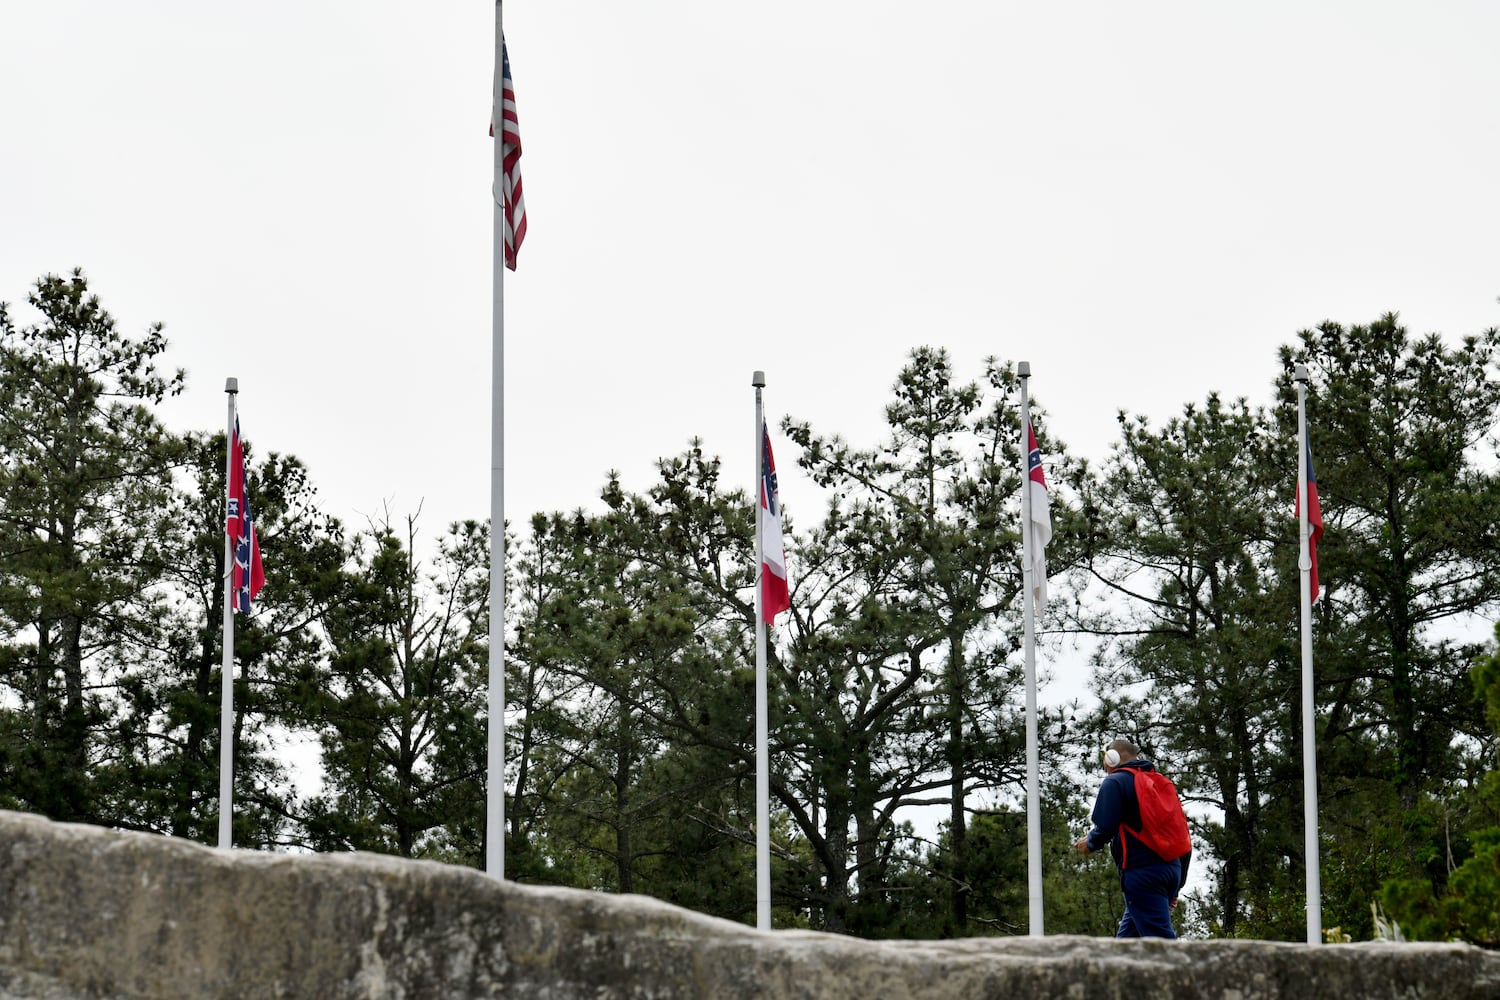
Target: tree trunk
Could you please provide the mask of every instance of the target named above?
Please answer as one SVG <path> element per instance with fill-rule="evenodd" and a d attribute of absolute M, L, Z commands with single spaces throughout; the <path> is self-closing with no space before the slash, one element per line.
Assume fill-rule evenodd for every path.
<path fill-rule="evenodd" d="M 967 929 L 969 884 L 967 866 L 967 839 L 965 801 L 966 766 L 963 722 L 965 667 L 961 636 L 949 636 L 948 676 L 949 726 L 948 759 L 951 771 L 950 843 L 951 851 L 951 913 L 954 934 L 964 937 Z"/>

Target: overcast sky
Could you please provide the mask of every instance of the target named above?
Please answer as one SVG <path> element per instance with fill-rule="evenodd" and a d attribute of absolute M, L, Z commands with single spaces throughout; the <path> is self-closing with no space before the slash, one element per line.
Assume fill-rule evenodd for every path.
<path fill-rule="evenodd" d="M 653 463 L 698 435 L 747 489 L 753 476 L 753 369 L 766 370 L 768 415 L 794 415 L 863 446 L 877 442 L 890 386 L 912 346 L 941 344 L 970 378 L 988 355 L 1033 363 L 1032 393 L 1050 410 L 1052 432 L 1096 464 L 1107 456 L 1120 408 L 1160 420 L 1215 390 L 1267 402 L 1277 347 L 1324 318 L 1358 324 L 1398 310 L 1412 331 L 1457 338 L 1500 323 L 1500 58 L 1500 4 L 1343 2 L 1241 4 L 932 2 L 512 0 L 504 9 L 520 118 L 529 235 L 506 286 L 507 515 L 592 505 L 609 468 L 637 490 L 653 482 Z M 490 106 L 494 11 L 487 2 L 11 2 L 0 47 L 0 298 L 18 307 L 38 275 L 79 266 L 127 333 L 161 320 L 189 388 L 165 413 L 176 430 L 222 428 L 225 376 L 238 377 L 243 431 L 257 451 L 293 452 L 307 462 L 326 506 L 356 526 L 388 501 L 398 517 L 424 503 L 423 534 L 435 536 L 449 519 L 488 516 L 491 324 Z M 794 447 L 777 444 L 786 509 L 813 523 Z"/>

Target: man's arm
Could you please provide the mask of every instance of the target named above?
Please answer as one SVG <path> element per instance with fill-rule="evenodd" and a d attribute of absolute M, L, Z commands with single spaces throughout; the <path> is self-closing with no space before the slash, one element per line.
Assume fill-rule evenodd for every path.
<path fill-rule="evenodd" d="M 1122 817 L 1123 795 L 1120 782 L 1107 777 L 1101 784 L 1091 818 L 1093 826 L 1089 833 L 1074 846 L 1083 853 L 1093 853 L 1103 849 L 1116 837 Z"/>

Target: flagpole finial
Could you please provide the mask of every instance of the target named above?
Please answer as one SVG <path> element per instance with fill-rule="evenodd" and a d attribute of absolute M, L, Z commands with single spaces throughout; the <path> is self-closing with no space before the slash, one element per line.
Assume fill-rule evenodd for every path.
<path fill-rule="evenodd" d="M 237 378 L 233 377 L 226 378 L 225 388 L 225 392 L 231 394 L 237 394 L 238 390 L 238 383 Z"/>
<path fill-rule="evenodd" d="M 1308 371 L 1306 365 L 1299 364 L 1294 367 L 1294 381 L 1304 383 L 1309 380 Z"/>
<path fill-rule="evenodd" d="M 1017 371 L 1018 377 L 1025 379 L 1030 377 L 1031 373 L 1029 361 L 1021 361 L 1017 363 Z"/>
<path fill-rule="evenodd" d="M 755 370 L 752 376 L 752 385 L 757 388 L 764 388 L 766 385 L 765 371 Z"/>

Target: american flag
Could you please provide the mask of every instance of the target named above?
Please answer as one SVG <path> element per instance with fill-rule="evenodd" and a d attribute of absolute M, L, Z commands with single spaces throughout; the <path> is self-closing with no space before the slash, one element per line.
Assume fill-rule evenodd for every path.
<path fill-rule="evenodd" d="M 236 415 L 234 432 L 231 444 L 226 523 L 226 531 L 234 550 L 234 560 L 232 586 L 232 604 L 236 611 L 249 614 L 252 600 L 263 587 L 265 580 L 258 541 L 248 498 L 238 416 Z"/>
<path fill-rule="evenodd" d="M 527 227 L 519 162 L 522 150 L 519 133 L 513 84 L 506 46 L 502 39 L 502 104 L 499 115 L 502 129 L 502 155 L 503 175 L 498 183 L 504 188 L 495 194 L 503 199 L 504 231 L 504 251 L 506 267 L 516 270 L 516 256 L 526 234 Z M 493 115 L 489 135 L 495 136 Z"/>

